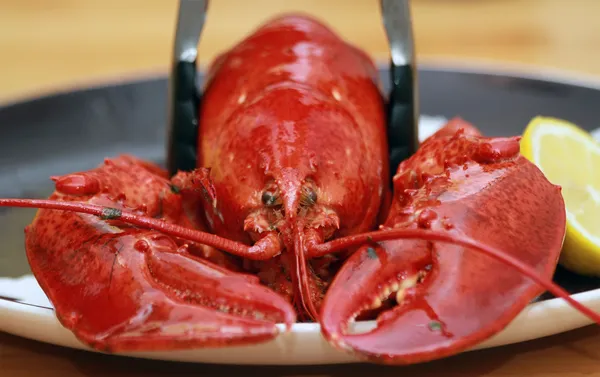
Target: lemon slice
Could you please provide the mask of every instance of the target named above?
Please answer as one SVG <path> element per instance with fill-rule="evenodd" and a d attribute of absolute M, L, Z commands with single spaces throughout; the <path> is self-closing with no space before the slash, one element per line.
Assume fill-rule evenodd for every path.
<path fill-rule="evenodd" d="M 600 276 L 600 144 L 589 133 L 575 125 L 563 120 L 546 117 L 536 117 L 528 124 L 521 141 L 521 154 L 539 167 L 549 181 L 562 187 L 562 194 L 566 205 L 567 223 L 566 235 L 559 263 L 573 272 L 585 275 Z"/>

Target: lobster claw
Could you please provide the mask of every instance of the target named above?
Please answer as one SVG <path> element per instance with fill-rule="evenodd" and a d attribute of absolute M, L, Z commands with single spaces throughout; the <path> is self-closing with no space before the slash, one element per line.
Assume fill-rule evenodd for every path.
<path fill-rule="evenodd" d="M 336 277 L 330 288 L 322 306 L 321 321 L 325 337 L 339 348 L 348 350 L 374 361 L 392 364 L 408 364 L 429 361 L 462 352 L 503 329 L 523 309 L 544 290 L 517 272 L 485 256 L 470 253 L 459 246 L 447 245 L 433 252 L 426 241 L 405 241 L 399 247 L 398 242 L 384 242 L 379 247 L 364 247 L 351 256 Z M 378 310 L 377 326 L 368 332 L 349 334 L 348 325 L 358 314 L 369 310 Z M 542 275 L 551 276 L 553 269 L 551 261 L 547 259 L 538 261 L 536 269 Z"/>
<path fill-rule="evenodd" d="M 429 201 L 434 194 L 438 202 L 413 216 L 411 208 L 403 208 L 390 215 L 383 229 L 374 233 L 370 241 L 383 240 L 375 246 L 363 246 L 346 261 L 330 286 L 321 308 L 321 320 L 324 335 L 334 344 L 383 363 L 404 364 L 423 362 L 456 354 L 474 346 L 502 330 L 536 297 L 546 289 L 557 292 L 551 281 L 563 242 L 566 220 L 560 189 L 547 181 L 536 167 L 520 157 L 493 165 L 461 167 L 447 171 L 448 175 L 429 183 L 419 191 Z M 377 328 L 361 334 L 349 334 L 348 322 L 366 310 L 378 310 Z M 458 186 L 465 174 L 470 174 L 470 186 Z M 456 186 L 438 186 L 447 179 Z M 383 239 L 381 235 L 395 233 L 395 238 Z M 506 145 L 505 139 L 497 139 L 496 144 Z M 394 219 L 411 219 L 403 223 Z"/>
<path fill-rule="evenodd" d="M 279 333 L 279 324 L 283 324 L 289 329 L 296 320 L 294 307 L 277 293 L 260 284 L 257 277 L 234 272 L 191 253 L 200 250 L 197 243 L 185 237 L 196 234 L 214 240 L 216 236 L 195 229 L 202 226 L 186 207 L 197 202 L 190 194 L 196 190 L 210 199 L 211 187 L 206 179 L 207 171 L 200 170 L 170 181 L 159 167 L 128 156 L 107 160 L 104 164 L 93 170 L 55 178 L 56 190 L 49 200 L 0 199 L 0 204 L 40 208 L 32 223 L 26 229 L 26 253 L 33 274 L 55 309 L 56 315 L 62 325 L 73 332 L 80 341 L 96 349 L 107 352 L 167 350 L 249 344 L 271 339 Z M 185 183 L 186 176 L 192 184 L 198 180 L 198 187 L 176 186 Z M 148 229 L 150 222 L 163 231 Z"/>
<path fill-rule="evenodd" d="M 432 332 L 427 330 L 427 323 L 431 321 L 429 317 L 430 312 L 423 303 L 418 303 L 418 290 L 417 283 L 421 278 L 418 273 L 431 264 L 430 257 L 420 248 L 411 248 L 404 254 L 390 252 L 383 242 L 382 246 L 364 246 L 352 255 L 337 274 L 328 291 L 321 308 L 321 323 L 324 335 L 335 347 L 352 351 L 369 359 L 391 359 L 404 361 L 408 364 L 414 361 L 415 345 L 425 346 L 429 343 L 437 343 L 443 336 L 441 332 Z M 379 313 L 384 308 L 390 308 L 377 318 L 377 327 L 365 333 L 351 333 L 349 323 L 364 313 Z M 395 305 L 399 300 L 403 305 Z"/>
<path fill-rule="evenodd" d="M 43 209 L 27 232 L 36 234 L 28 238 L 27 252 L 33 271 L 41 286 L 54 306 L 59 321 L 83 342 L 96 349 L 107 352 L 170 350 L 197 347 L 218 347 L 228 345 L 251 344 L 271 339 L 279 333 L 277 323 L 283 323 L 289 328 L 296 320 L 294 308 L 279 295 L 260 284 L 255 277 L 232 272 L 187 253 L 186 246 L 178 248 L 174 239 L 157 232 L 128 228 L 116 234 L 109 234 L 82 245 L 72 252 L 61 252 L 74 239 L 81 236 L 78 232 L 82 227 L 74 227 L 51 246 L 46 241 L 44 222 L 49 211 Z M 79 217 L 64 213 L 65 227 L 73 226 Z M 60 266 L 49 270 L 46 265 Z"/>

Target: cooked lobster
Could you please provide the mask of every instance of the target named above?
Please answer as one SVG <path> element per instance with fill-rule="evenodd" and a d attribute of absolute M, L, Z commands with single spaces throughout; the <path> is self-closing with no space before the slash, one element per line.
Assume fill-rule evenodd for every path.
<path fill-rule="evenodd" d="M 519 154 L 519 137 L 485 138 L 469 123 L 456 118 L 422 144 L 417 153 L 400 164 L 390 186 L 385 119 L 385 98 L 381 95 L 376 67 L 366 54 L 345 42 L 325 26 L 307 17 L 290 15 L 272 20 L 215 60 L 208 73 L 200 116 L 197 169 L 170 177 L 160 166 L 125 155 L 109 159 L 95 169 L 54 178 L 56 189 L 49 199 L 0 199 L 0 205 L 41 208 L 25 232 L 26 253 L 33 273 L 54 307 L 59 321 L 87 345 L 106 352 L 207 347 L 257 343 L 277 336 L 279 322 L 289 327 L 298 319 L 318 321 L 328 342 L 375 362 L 402 364 L 420 362 L 459 353 L 502 330 L 533 299 L 548 289 L 600 324 L 600 316 L 578 303 L 551 281 L 565 235 L 565 207 L 559 188 L 548 181 L 541 171 Z M 377 327 L 366 334 L 349 334 L 347 324 L 356 319 L 377 319 Z"/>

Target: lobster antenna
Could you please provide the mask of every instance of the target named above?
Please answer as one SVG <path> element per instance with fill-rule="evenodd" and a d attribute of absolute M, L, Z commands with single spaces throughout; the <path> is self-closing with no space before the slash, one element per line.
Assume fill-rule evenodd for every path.
<path fill-rule="evenodd" d="M 595 322 L 600 325 L 600 314 L 573 299 L 568 292 L 550 280 L 542 277 L 530 266 L 498 249 L 486 245 L 474 240 L 467 236 L 438 231 L 421 229 L 388 229 L 390 230 L 376 231 L 344 237 L 320 244 L 314 244 L 310 246 L 309 255 L 312 257 L 317 257 L 343 250 L 353 246 L 357 246 L 371 242 L 376 242 L 399 239 L 424 239 L 454 244 L 478 251 L 491 257 L 515 269 L 540 285 L 557 297 L 562 298 L 577 310 L 588 317 Z"/>
<path fill-rule="evenodd" d="M 258 241 L 255 245 L 250 246 L 209 233 L 188 228 L 175 224 L 168 223 L 161 220 L 142 215 L 138 215 L 115 208 L 79 202 L 68 202 L 53 200 L 31 199 L 0 199 L 0 207 L 10 207 L 41 208 L 55 210 L 61 210 L 94 215 L 104 220 L 116 220 L 148 229 L 164 232 L 166 234 L 213 247 L 226 252 L 239 256 L 255 260 L 263 260 L 270 259 L 281 251 L 279 245 L 272 242 L 268 239 L 262 243 Z"/>
<path fill-rule="evenodd" d="M 316 308 L 311 298 L 311 288 L 309 284 L 309 276 L 308 265 L 306 258 L 308 246 L 304 240 L 304 238 L 300 236 L 300 224 L 297 224 L 294 231 L 294 241 L 295 275 L 297 280 L 296 284 L 300 289 L 300 304 L 304 307 L 305 311 L 313 320 L 318 321 L 319 312 Z"/>
<path fill-rule="evenodd" d="M 68 211 L 93 215 L 105 220 L 117 220 L 149 229 L 163 232 L 167 234 L 210 246 L 237 255 L 257 260 L 270 258 L 280 250 L 273 251 L 273 245 L 258 245 L 250 246 L 215 235 L 209 233 L 187 228 L 174 224 L 167 223 L 161 220 L 125 212 L 120 209 L 85 203 L 35 199 L 0 199 L 0 207 L 11 207 L 39 208 Z M 557 297 L 564 299 L 573 307 L 600 325 L 600 315 L 589 308 L 570 297 L 569 293 L 556 284 L 549 280 L 539 276 L 533 268 L 499 250 L 476 241 L 464 235 L 460 236 L 445 232 L 420 229 L 392 229 L 383 231 L 375 231 L 346 237 L 315 245 L 310 245 L 309 255 L 316 257 L 335 252 L 366 243 L 398 239 L 424 239 L 455 244 L 481 252 L 517 270 L 537 283 Z"/>

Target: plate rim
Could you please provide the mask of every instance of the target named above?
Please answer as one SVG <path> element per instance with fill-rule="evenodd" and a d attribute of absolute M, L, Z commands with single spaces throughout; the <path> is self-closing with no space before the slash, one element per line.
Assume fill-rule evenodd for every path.
<path fill-rule="evenodd" d="M 295 323 L 291 330 L 263 343 L 251 345 L 226 347 L 228 353 L 233 353 L 233 359 L 217 354 L 224 349 L 220 347 L 195 348 L 183 350 L 164 350 L 140 352 L 107 353 L 111 356 L 203 364 L 207 363 L 221 365 L 260 365 L 283 366 L 316 365 L 332 365 L 362 363 L 366 362 L 359 355 L 334 348 L 321 335 L 319 323 Z M 588 325 L 593 322 L 574 309 L 569 304 L 555 300 L 548 300 L 531 304 L 523 310 L 502 330 L 491 337 L 459 353 L 463 353 L 520 343 L 571 331 Z M 52 345 L 96 353 L 106 353 L 92 348 L 77 339 L 73 333 L 61 325 L 52 309 L 33 305 L 4 300 L 0 300 L 0 312 L 9 317 L 18 318 L 0 330 L 20 337 Z M 600 293 L 596 290 L 581 292 L 579 302 L 595 310 L 600 310 Z M 279 356 L 265 358 L 264 354 L 256 359 L 255 351 L 268 352 L 274 348 L 279 352 Z M 300 344 L 309 341 L 318 351 L 307 351 Z M 555 329 L 562 326 L 553 321 L 553 314 L 563 317 L 562 329 Z M 523 326 L 530 326 L 534 328 L 527 334 L 523 334 Z M 299 355 L 290 356 L 290 351 L 299 352 Z M 552 322 L 549 326 L 539 322 Z M 211 361 L 216 356 L 221 361 Z M 517 332 L 523 335 L 515 338 Z M 25 325 L 20 321 L 24 319 Z M 282 325 L 277 326 L 282 329 Z"/>

